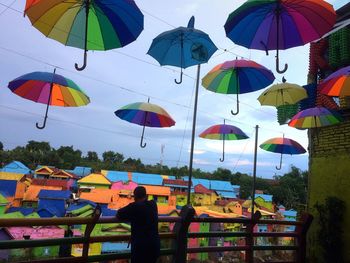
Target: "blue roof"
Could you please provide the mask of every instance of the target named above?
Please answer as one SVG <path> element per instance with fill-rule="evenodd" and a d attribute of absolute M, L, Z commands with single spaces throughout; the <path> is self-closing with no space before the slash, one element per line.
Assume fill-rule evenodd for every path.
<path fill-rule="evenodd" d="M 132 176 L 132 181 L 138 184 L 145 185 L 155 185 L 162 186 L 163 180 L 162 176 L 158 174 L 154 174 L 138 173 L 134 173 L 133 171 Z"/>
<path fill-rule="evenodd" d="M 273 196 L 272 195 L 262 194 L 255 194 L 255 198 L 260 197 L 266 201 L 267 202 L 272 202 L 272 198 Z"/>
<path fill-rule="evenodd" d="M 17 181 L 13 180 L 1 180 L 0 187 L 0 193 L 5 197 L 11 197 L 15 196 L 17 184 Z"/>
<path fill-rule="evenodd" d="M 168 179 L 175 180 L 177 178 L 174 176 L 169 175 L 168 177 L 167 175 Z"/>
<path fill-rule="evenodd" d="M 226 198 L 237 198 L 237 194 L 235 192 L 231 191 L 232 192 L 228 191 L 217 191 L 215 192 L 221 196 L 221 197 Z"/>
<path fill-rule="evenodd" d="M 283 212 L 283 216 L 288 217 L 297 217 L 297 211 L 293 210 L 287 210 Z"/>
<path fill-rule="evenodd" d="M 68 170 L 66 171 L 71 172 L 80 177 L 83 177 L 92 173 L 92 168 L 88 167 L 84 167 L 78 166 L 76 167 L 72 170 Z"/>
<path fill-rule="evenodd" d="M 102 245 L 102 251 L 100 252 L 104 253 L 117 252 L 128 251 L 130 250 L 130 246 L 128 249 L 128 243 L 122 243 L 118 242 L 118 243 L 107 242 L 103 242 Z"/>
<path fill-rule="evenodd" d="M 45 207 L 46 208 L 42 208 L 37 211 L 38 215 L 42 218 L 50 218 L 55 216 L 55 211 L 53 211 L 53 209 Z"/>
<path fill-rule="evenodd" d="M 192 187 L 194 187 L 199 184 L 200 184 L 207 188 L 211 190 L 218 191 L 226 191 L 231 192 L 233 191 L 238 194 L 239 192 L 240 186 L 238 185 L 232 185 L 230 181 L 212 180 L 196 178 L 192 178 Z M 184 176 L 183 179 L 184 180 L 188 180 L 188 176 Z"/>
<path fill-rule="evenodd" d="M 65 206 L 66 204 L 64 200 L 59 200 L 43 199 L 39 199 L 38 206 L 38 213 L 40 216 L 41 217 L 50 217 L 54 216 L 59 217 L 63 217 L 65 214 Z M 42 211 L 48 211 L 51 216 L 44 212 Z"/>
<path fill-rule="evenodd" d="M 18 161 L 14 161 L 4 166 L 0 171 L 7 172 L 17 173 L 22 174 L 27 174 L 31 172 L 31 170 L 26 166 L 22 163 Z"/>
<path fill-rule="evenodd" d="M 112 182 L 123 181 L 124 183 L 129 181 L 128 172 L 122 171 L 108 171 L 106 176 L 108 180 L 110 180 Z"/>
<path fill-rule="evenodd" d="M 117 212 L 116 210 L 113 210 L 106 207 L 101 207 L 102 209 L 102 216 L 115 216 Z"/>
<path fill-rule="evenodd" d="M 34 212 L 35 210 L 34 208 L 18 207 L 11 207 L 5 212 L 8 213 L 16 212 L 20 212 L 25 216 L 26 216 Z"/>
<path fill-rule="evenodd" d="M 64 200 L 69 199 L 71 195 L 71 191 L 67 190 L 43 190 L 45 189 L 39 191 L 38 198 L 41 199 L 60 199 Z"/>
<path fill-rule="evenodd" d="M 210 181 L 209 179 L 210 183 L 211 190 L 228 191 L 232 191 L 233 189 L 233 188 L 230 182 L 228 181 L 211 180 Z"/>

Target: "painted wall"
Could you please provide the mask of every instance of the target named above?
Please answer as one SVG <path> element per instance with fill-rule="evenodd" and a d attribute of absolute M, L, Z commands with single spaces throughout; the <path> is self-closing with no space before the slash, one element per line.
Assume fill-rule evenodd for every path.
<path fill-rule="evenodd" d="M 110 187 L 109 185 L 95 184 L 82 183 L 78 183 L 78 186 L 81 187 L 93 187 L 97 189 L 109 189 Z"/>

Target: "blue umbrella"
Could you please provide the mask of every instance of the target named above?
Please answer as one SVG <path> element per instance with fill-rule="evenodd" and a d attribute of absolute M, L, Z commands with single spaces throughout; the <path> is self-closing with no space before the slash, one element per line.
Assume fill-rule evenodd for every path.
<path fill-rule="evenodd" d="M 180 67 L 181 71 L 180 81 L 175 80 L 176 84 L 181 84 L 183 74 L 182 69 L 195 65 L 206 63 L 217 49 L 217 48 L 206 33 L 203 32 L 194 28 L 194 18 L 192 15 L 187 27 L 179 27 L 175 29 L 161 33 L 153 41 L 147 53 L 157 60 L 162 66 L 165 65 Z"/>
<path fill-rule="evenodd" d="M 181 68 L 180 81 L 174 80 L 178 84 L 182 83 L 182 78 L 183 74 L 182 69 L 190 66 L 197 65 L 197 74 L 195 95 L 194 108 L 192 127 L 191 145 L 189 167 L 189 174 L 187 198 L 187 205 L 190 201 L 191 183 L 192 173 L 193 157 L 195 134 L 195 130 L 197 109 L 200 69 L 200 64 L 206 63 L 215 52 L 217 48 L 206 33 L 203 32 L 194 28 L 194 18 L 192 15 L 187 27 L 180 27 L 163 33 L 159 35 L 154 39 L 150 48 L 148 54 L 155 58 L 161 65 L 169 65 L 179 67 Z"/>

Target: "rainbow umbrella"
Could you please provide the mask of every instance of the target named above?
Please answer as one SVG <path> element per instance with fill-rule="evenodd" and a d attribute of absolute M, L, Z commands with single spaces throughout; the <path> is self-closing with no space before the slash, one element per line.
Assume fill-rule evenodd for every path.
<path fill-rule="evenodd" d="M 137 39 L 143 29 L 143 15 L 133 0 L 57 0 L 53 1 L 43 0 L 27 0 L 26 4 L 25 13 L 29 18 L 34 27 L 35 27 L 46 36 L 60 42 L 65 45 L 84 49 L 84 64 L 80 67 L 75 63 L 76 70 L 83 70 L 86 66 L 88 50 L 108 50 L 122 47 L 132 42 Z"/>
<path fill-rule="evenodd" d="M 299 112 L 292 118 L 288 124 L 289 126 L 301 129 L 313 128 L 317 128 L 326 126 L 333 125 L 340 123 L 343 119 L 340 114 L 335 111 L 322 107 L 313 107 L 315 108 L 310 108 Z"/>
<path fill-rule="evenodd" d="M 116 111 L 115 110 L 115 115 L 121 119 L 132 123 L 137 124 L 143 127 L 140 144 L 141 148 L 146 148 L 146 143 L 143 144 L 144 133 L 145 131 L 145 126 L 150 127 L 158 127 L 156 128 L 170 127 L 175 125 L 175 121 L 171 117 L 164 109 L 157 105 L 149 103 L 149 98 L 147 103 L 138 102 L 129 104 Z"/>
<path fill-rule="evenodd" d="M 17 95 L 29 100 L 40 103 L 47 104 L 47 106 L 43 125 L 39 126 L 37 122 L 35 126 L 39 129 L 45 129 L 49 106 L 76 107 L 83 106 L 89 104 L 90 100 L 88 96 L 71 80 L 55 73 L 56 68 L 53 73 L 43 72 L 35 72 L 23 75 L 15 79 L 8 84 L 8 88 Z"/>
<path fill-rule="evenodd" d="M 242 130 L 237 127 L 230 125 L 225 124 L 225 120 L 224 119 L 224 124 L 211 126 L 201 133 L 200 133 L 199 137 L 208 139 L 221 140 L 223 141 L 223 153 L 222 158 L 218 159 L 222 162 L 224 161 L 225 155 L 225 140 L 240 140 L 249 138 Z"/>
<path fill-rule="evenodd" d="M 239 112 L 239 94 L 249 93 L 261 89 L 265 88 L 273 82 L 275 78 L 273 74 L 270 70 L 259 64 L 253 61 L 247 60 L 239 60 L 237 59 L 232 61 L 227 61 L 214 67 L 202 80 L 202 85 L 207 89 L 213 92 L 227 94 L 237 94 L 237 108 L 236 112 L 231 111 L 232 115 L 237 115 Z"/>
<path fill-rule="evenodd" d="M 343 97 L 348 96 L 350 96 L 350 66 L 348 66 L 338 70 L 330 75 L 319 85 L 320 87 L 320 92 L 329 96 L 339 97 L 339 96 Z"/>
<path fill-rule="evenodd" d="M 238 8 L 230 14 L 225 24 L 226 35 L 235 43 L 250 49 L 265 50 L 268 55 L 268 50 L 276 50 L 276 71 L 283 74 L 287 69 L 287 63 L 282 71 L 279 67 L 279 50 L 284 50 L 290 48 L 304 45 L 320 38 L 334 27 L 336 19 L 336 14 L 332 5 L 322 0 L 249 0 L 244 3 Z"/>
<path fill-rule="evenodd" d="M 285 154 L 295 155 L 296 154 L 302 154 L 306 152 L 306 150 L 297 142 L 291 139 L 287 138 L 283 137 L 273 138 L 266 141 L 260 145 L 260 148 L 267 151 L 281 154 L 279 167 L 275 166 L 277 170 L 281 170 L 282 166 L 282 155 Z"/>

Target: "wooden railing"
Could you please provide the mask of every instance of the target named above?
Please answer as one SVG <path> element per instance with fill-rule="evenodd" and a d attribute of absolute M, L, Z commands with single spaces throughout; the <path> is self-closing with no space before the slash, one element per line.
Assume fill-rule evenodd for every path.
<path fill-rule="evenodd" d="M 160 233 L 161 240 L 169 239 L 173 241 L 171 246 L 161 250 L 161 255 L 172 255 L 172 263 L 185 263 L 189 253 L 237 251 L 244 252 L 245 256 L 244 260 L 248 263 L 254 263 L 254 251 L 260 251 L 265 250 L 274 251 L 278 250 L 295 251 L 295 256 L 293 261 L 278 261 L 278 263 L 288 262 L 304 263 L 306 255 L 306 233 L 312 221 L 312 216 L 307 214 L 303 215 L 301 221 L 294 222 L 288 221 L 264 220 L 260 220 L 260 213 L 256 213 L 253 219 L 239 218 L 196 218 L 193 207 L 184 207 L 181 212 L 179 217 L 159 217 L 159 222 L 174 223 L 173 231 L 168 233 Z M 70 257 L 46 259 L 31 259 L 30 262 L 38 263 L 47 262 L 96 262 L 130 258 L 130 252 L 104 254 L 98 255 L 88 255 L 89 247 L 91 243 L 102 242 L 128 242 L 131 235 L 91 236 L 92 231 L 96 224 L 116 223 L 120 222 L 114 217 L 100 217 L 100 211 L 97 210 L 91 218 L 49 218 L 27 219 L 0 219 L 0 228 L 18 226 L 55 226 L 64 225 L 68 226 L 79 225 L 86 225 L 85 231 L 83 237 L 70 237 L 50 239 L 22 240 L 14 240 L 0 241 L 0 250 L 4 249 L 27 248 L 66 245 L 79 244 L 83 244 L 83 248 L 82 255 L 77 257 Z M 189 233 L 188 230 L 191 223 L 233 223 L 240 224 L 245 226 L 244 231 L 228 232 L 207 232 Z M 188 247 L 188 238 L 212 238 L 215 237 L 234 237 L 243 238 L 245 241 L 243 245 L 227 246 Z M 287 237 L 295 239 L 293 245 L 256 245 L 254 240 L 259 237 L 269 237 L 280 238 Z M 295 231 L 291 232 L 253 232 L 255 224 L 274 225 L 295 226 Z"/>

